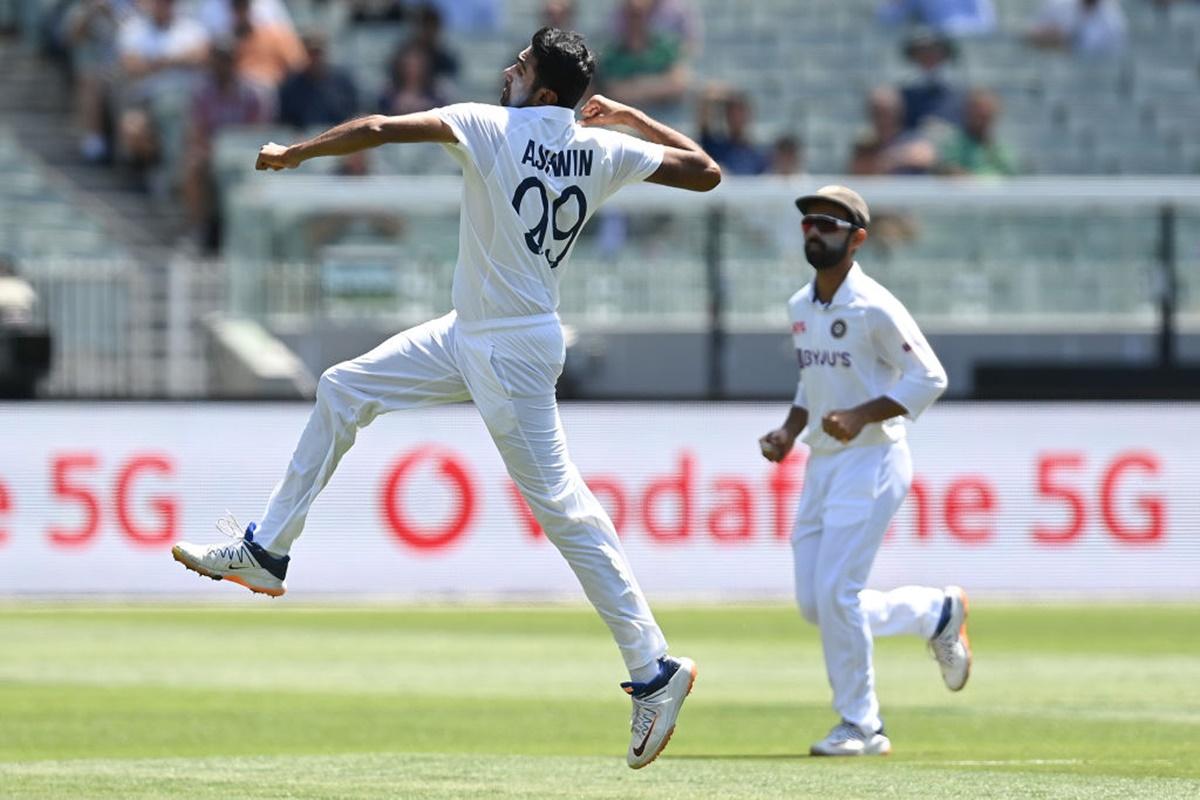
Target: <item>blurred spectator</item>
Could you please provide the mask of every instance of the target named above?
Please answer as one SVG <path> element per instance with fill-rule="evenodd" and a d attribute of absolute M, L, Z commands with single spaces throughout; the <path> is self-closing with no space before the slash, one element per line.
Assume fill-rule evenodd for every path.
<path fill-rule="evenodd" d="M 351 20 L 356 23 L 383 22 L 395 22 L 403 20 L 408 16 L 404 0 L 346 0 L 345 4 L 349 7 Z"/>
<path fill-rule="evenodd" d="M 621 7 L 621 23 L 617 28 L 620 37 L 601 58 L 600 72 L 606 86 L 606 93 L 618 101 L 638 106 L 666 106 L 679 104 L 687 90 L 689 80 L 680 41 L 672 36 L 653 30 L 650 26 L 650 14 L 655 4 L 654 0 L 624 0 Z"/>
<path fill-rule="evenodd" d="M 70 46 L 74 83 L 75 114 L 81 135 L 80 152 L 88 162 L 106 161 L 110 150 L 107 133 L 109 105 L 119 76 L 118 32 L 122 24 L 136 12 L 132 0 L 82 0 L 72 6 L 65 19 L 66 39 Z"/>
<path fill-rule="evenodd" d="M 849 172 L 856 175 L 881 175 L 924 174 L 930 172 L 937 162 L 937 152 L 933 145 L 918 134 L 903 128 L 904 107 L 901 95 L 892 87 L 881 87 L 872 91 L 868 98 L 867 110 L 870 126 L 855 142 Z"/>
<path fill-rule="evenodd" d="M 972 36 L 993 33 L 996 28 L 996 15 L 992 0 L 883 0 L 878 12 L 878 18 L 883 24 L 892 26 L 915 24 L 926 26 L 950 36 Z"/>
<path fill-rule="evenodd" d="M 689 0 L 649 0 L 647 13 L 649 29 L 654 33 L 671 38 L 679 44 L 685 57 L 694 58 L 699 54 L 702 48 L 704 32 L 701 16 Z M 627 34 L 628 17 L 624 8 L 620 7 L 615 11 L 610 28 L 615 39 L 623 39 Z"/>
<path fill-rule="evenodd" d="M 119 134 L 124 152 L 137 164 L 153 163 L 163 154 L 168 159 L 179 155 L 178 138 L 183 134 L 179 126 L 170 124 L 177 121 L 194 87 L 199 68 L 207 56 L 208 38 L 204 28 L 195 20 L 177 13 L 175 0 L 149 0 L 149 14 L 133 16 L 122 25 L 118 37 L 118 51 L 126 80 L 125 108 L 119 122 Z"/>
<path fill-rule="evenodd" d="M 330 64 L 327 59 L 327 42 L 323 34 L 314 32 L 304 35 L 303 42 L 307 57 L 307 67 L 291 74 L 279 89 L 279 117 L 281 122 L 299 129 L 333 125 L 351 118 L 358 109 L 357 89 L 349 73 Z"/>
<path fill-rule="evenodd" d="M 260 23 L 253 20 L 251 0 L 231 0 L 234 24 L 235 59 L 236 69 L 240 77 L 263 90 L 271 90 L 266 95 L 274 102 L 277 88 L 290 73 L 304 69 L 307 65 L 307 55 L 299 39 L 289 27 L 273 22 Z"/>
<path fill-rule="evenodd" d="M 184 198 L 196 240 L 206 251 L 215 249 L 219 241 L 218 218 L 213 204 L 212 145 L 217 133 L 225 127 L 266 123 L 269 119 L 265 105 L 255 87 L 237 72 L 235 63 L 236 55 L 230 44 L 220 44 L 211 49 L 209 59 L 209 75 L 193 97 L 184 183 Z"/>
<path fill-rule="evenodd" d="M 336 175 L 344 177 L 362 177 L 370 174 L 370 164 L 368 158 L 368 151 L 357 151 L 341 158 L 338 163 L 335 172 Z"/>
<path fill-rule="evenodd" d="M 211 39 L 216 40 L 231 38 L 234 34 L 235 16 L 229 0 L 201 0 L 195 16 L 206 29 Z M 254 23 L 264 25 L 280 25 L 293 31 L 293 20 L 283 0 L 252 0 L 250 8 L 250 17 Z"/>
<path fill-rule="evenodd" d="M 0 326 L 12 326 L 30 324 L 33 320 L 33 313 L 37 299 L 35 291 L 30 284 L 19 276 L 14 260 L 6 254 L 0 254 Z"/>
<path fill-rule="evenodd" d="M 778 137 L 772 145 L 768 173 L 773 175 L 784 176 L 795 176 L 805 174 L 806 170 L 803 142 L 796 135 L 786 134 Z"/>
<path fill-rule="evenodd" d="M 904 128 L 911 131 L 932 120 L 939 120 L 958 126 L 962 124 L 964 96 L 963 91 L 952 85 L 946 74 L 950 64 L 957 57 L 957 49 L 953 40 L 931 29 L 915 29 L 905 41 L 903 48 L 905 57 L 920 69 L 921 75 L 916 82 L 904 85 L 900 90 L 905 111 Z"/>
<path fill-rule="evenodd" d="M 564 30 L 575 30 L 576 6 L 574 0 L 547 0 L 543 4 L 540 16 L 542 25 L 548 27 Z"/>
<path fill-rule="evenodd" d="M 306 245 L 306 252 L 321 260 L 321 250 L 327 246 L 349 243 L 394 243 L 403 239 L 407 232 L 407 225 L 404 216 L 394 211 L 364 210 L 351 210 L 341 211 L 325 210 L 320 215 L 308 218 L 302 227 Z M 335 173 L 342 177 L 360 177 L 372 174 L 367 151 L 359 151 L 339 159 Z"/>
<path fill-rule="evenodd" d="M 32 286 L 18 275 L 15 262 L 7 255 L 0 254 L 0 399 L 29 399 L 35 397 L 37 384 L 50 369 L 52 345 L 49 330 L 34 322 L 34 312 L 37 302 L 37 296 Z"/>
<path fill-rule="evenodd" d="M 459 73 L 459 64 L 457 56 L 448 48 L 442 37 L 442 18 L 438 8 L 428 3 L 422 3 L 415 9 L 413 22 L 414 30 L 412 39 L 400 48 L 397 57 L 405 50 L 413 46 L 418 46 L 427 51 L 435 78 L 444 81 L 455 81 Z"/>
<path fill-rule="evenodd" d="M 444 105 L 449 102 L 447 94 L 439 85 L 439 81 L 434 73 L 430 54 L 424 47 L 414 44 L 401 50 L 393 58 L 389 85 L 379 100 L 378 109 L 381 114 L 398 115 L 418 112 Z"/>
<path fill-rule="evenodd" d="M 432 4 L 439 11 L 441 19 L 449 29 L 457 33 L 470 34 L 496 33 L 502 29 L 503 0 L 432 0 Z"/>
<path fill-rule="evenodd" d="M 728 91 L 717 86 L 710 86 L 702 95 L 698 108 L 699 143 L 729 174 L 742 175 L 759 175 L 767 169 L 768 159 L 765 153 L 750 140 L 751 105 L 744 93 Z M 715 110 L 718 106 L 723 112 L 723 124 L 717 125 L 714 120 Z"/>
<path fill-rule="evenodd" d="M 995 140 L 994 125 L 1001 108 L 999 98 L 989 90 L 975 88 L 967 97 L 963 130 L 956 131 L 941 149 L 939 171 L 951 174 L 965 174 L 999 176 L 1015 174 L 1012 158 L 1005 148 Z"/>
<path fill-rule="evenodd" d="M 1119 54 L 1126 44 L 1127 24 L 1125 16 L 1117 0 L 1047 0 L 1027 35 L 1027 41 L 1034 47 L 1069 50 L 1080 56 L 1109 56 Z"/>

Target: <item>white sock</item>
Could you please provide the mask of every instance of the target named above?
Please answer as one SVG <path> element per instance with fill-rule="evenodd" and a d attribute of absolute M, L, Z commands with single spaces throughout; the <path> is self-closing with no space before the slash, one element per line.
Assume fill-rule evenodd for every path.
<path fill-rule="evenodd" d="M 640 683 L 648 683 L 654 679 L 659 674 L 659 665 L 657 659 L 641 667 L 630 670 L 630 674 L 632 681 Z"/>

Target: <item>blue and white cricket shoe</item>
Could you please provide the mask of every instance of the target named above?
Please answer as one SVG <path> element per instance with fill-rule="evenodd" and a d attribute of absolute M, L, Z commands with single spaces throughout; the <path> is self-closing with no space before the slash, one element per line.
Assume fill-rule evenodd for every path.
<path fill-rule="evenodd" d="M 693 686 L 697 672 L 696 663 L 690 659 L 665 656 L 659 659 L 659 674 L 649 683 L 625 682 L 620 685 L 632 699 L 631 740 L 627 754 L 627 764 L 634 769 L 639 769 L 654 761 L 667 745 L 675 729 L 676 721 L 683 703 Z"/>
<path fill-rule="evenodd" d="M 944 607 L 937 631 L 929 641 L 929 648 L 939 665 L 945 685 L 952 691 L 960 691 L 965 685 L 970 675 L 973 658 L 967 631 L 968 599 L 966 592 L 960 586 L 948 586 L 945 590 Z"/>
<path fill-rule="evenodd" d="M 215 580 L 227 580 L 241 585 L 253 592 L 278 597 L 286 592 L 285 578 L 290 557 L 273 555 L 252 539 L 256 528 L 255 523 L 250 523 L 242 534 L 235 519 L 230 515 L 217 522 L 218 530 L 233 540 L 230 544 L 197 545 L 181 541 L 172 548 L 172 557 L 188 569 Z"/>
<path fill-rule="evenodd" d="M 810 754 L 814 756 L 843 756 L 888 755 L 891 751 L 890 739 L 886 735 L 883 728 L 873 732 L 865 731 L 855 724 L 844 720 L 831 730 L 825 738 L 811 746 Z"/>

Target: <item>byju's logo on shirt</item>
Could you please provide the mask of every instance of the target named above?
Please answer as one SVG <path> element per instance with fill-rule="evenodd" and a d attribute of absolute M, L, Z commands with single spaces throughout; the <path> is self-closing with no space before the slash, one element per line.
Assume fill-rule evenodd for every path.
<path fill-rule="evenodd" d="M 848 368 L 852 366 L 851 354 L 845 351 L 815 350 L 804 348 L 800 348 L 796 351 L 801 371 L 806 367 L 817 366 L 841 367 Z"/>

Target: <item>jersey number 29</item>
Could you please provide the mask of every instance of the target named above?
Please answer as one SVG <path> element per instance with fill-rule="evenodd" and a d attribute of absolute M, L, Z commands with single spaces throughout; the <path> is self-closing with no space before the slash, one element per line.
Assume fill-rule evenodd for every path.
<path fill-rule="evenodd" d="M 535 254 L 545 256 L 551 269 L 556 268 L 569 252 L 584 223 L 587 213 L 587 202 L 583 191 L 576 185 L 569 185 L 561 195 L 550 202 L 545 184 L 537 177 L 527 177 L 517 188 L 512 199 L 512 205 L 519 217 L 521 213 L 521 207 L 527 193 L 532 189 L 536 189 L 541 201 L 542 212 L 539 222 L 523 235 L 529 250 Z M 578 213 L 575 224 L 565 230 L 559 228 L 558 217 L 561 208 L 572 198 L 576 201 Z M 544 249 L 547 232 L 552 227 L 554 241 L 566 241 L 565 246 L 555 258 L 549 249 Z"/>

